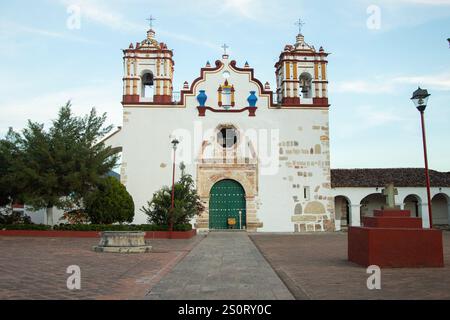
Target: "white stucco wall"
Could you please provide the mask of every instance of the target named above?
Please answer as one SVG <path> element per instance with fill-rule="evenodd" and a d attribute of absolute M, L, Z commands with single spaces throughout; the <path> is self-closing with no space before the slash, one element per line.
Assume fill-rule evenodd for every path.
<path fill-rule="evenodd" d="M 259 160 L 259 186 L 257 216 L 264 226 L 260 231 L 294 231 L 292 219 L 296 202 L 293 197 L 297 196 L 300 203 L 305 207 L 309 201 L 317 201 L 323 204 L 329 218 L 333 217 L 333 207 L 329 186 L 328 111 L 321 109 L 269 109 L 269 96 L 262 96 L 258 85 L 250 80 L 249 72 L 237 72 L 228 66 L 226 59 L 223 68 L 217 72 L 207 74 L 206 81 L 200 81 L 196 86 L 193 94 L 186 97 L 186 107 L 162 106 L 158 107 L 140 106 L 124 108 L 124 121 L 122 130 L 114 137 L 113 145 L 120 141 L 123 148 L 122 157 L 121 179 L 133 197 L 136 208 L 135 223 L 146 223 L 146 216 L 139 210 L 162 185 L 171 185 L 172 169 L 171 135 L 180 138 L 181 142 L 177 155 L 177 163 L 183 161 L 186 165 L 186 171 L 196 177 L 196 160 L 200 151 L 202 141 L 215 138 L 214 129 L 221 124 L 232 124 L 240 130 L 246 132 L 253 145 L 258 148 Z M 222 74 L 225 70 L 230 72 L 229 83 L 235 86 L 236 109 L 248 107 L 247 99 L 251 91 L 256 91 L 258 98 L 256 117 L 249 117 L 247 111 L 239 113 L 217 113 L 206 111 L 206 117 L 199 117 L 197 108 L 198 104 L 196 97 L 200 90 L 205 90 L 208 97 L 206 105 L 218 108 L 217 88 L 225 81 Z M 280 160 L 280 142 L 298 142 L 296 147 L 284 147 L 293 152 Z M 303 186 L 310 186 L 310 200 L 303 199 Z M 317 145 L 321 146 L 321 154 L 312 154 L 308 151 Z M 298 171 L 307 172 L 307 177 L 299 176 Z M 177 179 L 180 172 L 177 168 Z M 301 188 L 293 188 L 298 184 Z"/>
<path fill-rule="evenodd" d="M 381 193 L 383 186 L 376 188 L 332 188 L 332 194 L 334 197 L 339 196 L 345 196 L 350 202 L 351 210 L 350 225 L 360 225 L 360 206 L 362 199 L 371 194 L 377 193 Z M 423 227 L 429 228 L 429 221 L 426 188 L 414 187 L 397 187 L 398 193 L 396 197 L 396 202 L 402 208 L 409 209 L 405 206 L 404 199 L 411 195 L 416 196 L 419 201 L 419 214 L 422 218 L 423 223 Z M 433 204 L 433 224 L 450 224 L 449 205 L 449 201 L 445 202 L 441 200 Z M 446 187 L 439 188 L 434 186 L 431 190 L 431 198 L 438 194 L 444 194 L 447 200 L 450 194 L 450 188 Z M 371 207 L 372 208 L 378 205 L 372 204 Z M 447 222 L 445 222 L 445 217 L 447 217 Z M 436 216 L 437 220 L 434 217 Z"/>

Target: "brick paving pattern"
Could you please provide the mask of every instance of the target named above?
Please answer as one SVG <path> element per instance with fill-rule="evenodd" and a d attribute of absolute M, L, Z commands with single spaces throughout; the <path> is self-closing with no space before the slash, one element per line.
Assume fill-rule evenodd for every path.
<path fill-rule="evenodd" d="M 183 299 L 206 300 L 242 300 L 253 299 L 257 300 L 294 299 L 291 294 L 249 238 L 247 232 L 210 232 L 208 236 L 200 243 L 169 273 L 154 287 L 148 295 L 148 299 L 178 300 Z"/>
<path fill-rule="evenodd" d="M 330 233 L 301 235 L 285 234 L 253 234 L 249 236 L 267 259 L 262 256 L 246 234 L 238 232 L 211 233 L 206 238 L 199 236 L 190 240 L 151 240 L 154 251 L 148 254 L 105 254 L 92 252 L 91 248 L 98 243 L 98 239 L 71 239 L 0 237 L 0 299 L 225 299 L 287 299 L 292 298 L 286 286 L 297 299 L 450 299 L 450 231 L 444 231 L 444 242 L 445 268 L 409 269 L 382 269 L 381 290 L 368 290 L 366 284 L 368 276 L 365 269 L 347 261 L 347 235 L 343 233 Z M 81 291 L 71 291 L 66 288 L 66 270 L 69 265 L 78 265 L 81 269 Z"/>
<path fill-rule="evenodd" d="M 36 238 L 0 237 L 0 299 L 52 299 L 140 299 L 144 297 L 155 283 L 191 250 L 193 246 L 201 240 L 201 235 L 189 240 L 151 240 L 150 243 L 153 247 L 153 252 L 145 254 L 125 254 L 97 253 L 92 251 L 92 246 L 98 244 L 98 239 Z M 66 280 L 71 275 L 66 273 L 66 268 L 71 265 L 78 265 L 81 269 L 81 290 L 72 291 L 67 289 Z"/>
<path fill-rule="evenodd" d="M 450 232 L 444 230 L 444 250 L 445 268 L 411 268 L 399 269 L 387 268 L 381 270 L 381 290 L 368 290 L 366 282 L 369 275 L 364 268 L 347 261 L 347 233 L 307 234 L 302 235 L 260 234 L 252 234 L 251 238 L 286 284 L 297 299 L 450 299 Z"/>

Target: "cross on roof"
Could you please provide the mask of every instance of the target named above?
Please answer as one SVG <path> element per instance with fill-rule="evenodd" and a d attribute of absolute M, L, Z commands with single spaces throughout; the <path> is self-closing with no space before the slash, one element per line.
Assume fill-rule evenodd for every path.
<path fill-rule="evenodd" d="M 153 21 L 157 20 L 155 19 L 157 18 L 154 18 L 151 14 L 150 17 L 145 20 L 149 21 L 150 28 L 153 28 Z"/>
<path fill-rule="evenodd" d="M 306 24 L 300 19 L 294 24 L 297 25 L 299 28 L 299 33 L 301 33 L 301 31 L 302 27 Z"/>
<path fill-rule="evenodd" d="M 224 44 L 222 44 L 224 45 L 220 47 L 224 49 L 224 55 L 228 54 L 227 53 L 226 50 L 230 47 L 228 45 Z"/>

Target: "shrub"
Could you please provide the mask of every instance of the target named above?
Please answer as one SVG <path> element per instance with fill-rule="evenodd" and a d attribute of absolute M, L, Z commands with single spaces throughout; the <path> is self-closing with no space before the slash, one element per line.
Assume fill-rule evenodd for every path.
<path fill-rule="evenodd" d="M 187 225 L 191 219 L 199 214 L 204 208 L 196 191 L 192 177 L 189 175 L 183 175 L 180 180 L 180 181 L 175 184 L 175 192 L 174 211 L 172 217 L 173 226 Z M 142 207 L 141 211 L 147 214 L 149 223 L 160 225 L 170 225 L 171 197 L 171 188 L 165 186 L 158 191 L 154 193 L 151 201 L 147 202 L 147 206 Z"/>
<path fill-rule="evenodd" d="M 85 224 L 89 222 L 89 218 L 88 214 L 84 211 L 80 209 L 73 209 L 75 210 L 68 211 L 64 213 L 60 220 L 64 220 L 68 221 L 69 224 Z"/>
<path fill-rule="evenodd" d="M 40 225 L 32 224 L 18 224 L 14 225 L 0 225 L 0 230 L 31 230 L 44 231 L 51 230 L 51 226 L 39 224 Z"/>
<path fill-rule="evenodd" d="M 65 231 L 128 231 L 168 231 L 168 225 L 155 225 L 151 224 L 135 225 L 119 225 L 85 224 L 61 224 L 53 227 L 54 230 Z M 174 226 L 174 231 L 188 231 L 192 230 L 191 224 L 185 224 L 183 225 L 178 225 Z"/>
<path fill-rule="evenodd" d="M 6 212 L 0 212 L 0 224 L 7 225 L 23 224 L 28 225 L 32 224 L 31 219 L 30 217 L 26 215 L 22 212 L 12 211 L 13 212 L 9 211 L 10 212 L 4 211 Z"/>
<path fill-rule="evenodd" d="M 134 205 L 132 197 L 127 191 L 124 185 L 123 185 L 115 178 L 111 177 L 107 177 L 99 184 L 98 189 L 87 196 L 85 200 L 86 210 L 90 221 L 94 224 L 105 224 L 122 223 L 126 222 L 131 223 L 134 217 Z"/>

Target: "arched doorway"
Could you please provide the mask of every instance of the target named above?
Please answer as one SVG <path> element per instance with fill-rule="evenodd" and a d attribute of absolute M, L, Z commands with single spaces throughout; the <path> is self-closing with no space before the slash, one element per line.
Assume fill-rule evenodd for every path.
<path fill-rule="evenodd" d="M 336 229 L 342 230 L 340 229 L 344 228 L 347 228 L 350 223 L 350 202 L 348 198 L 344 196 L 336 196 L 335 199 L 335 213 Z"/>
<path fill-rule="evenodd" d="M 449 223 L 449 213 L 448 200 L 448 196 L 442 193 L 440 193 L 435 195 L 432 199 L 432 215 L 433 225 L 448 225 Z"/>
<path fill-rule="evenodd" d="M 421 217 L 421 210 L 420 206 L 421 204 L 421 200 L 419 196 L 413 194 L 406 196 L 403 202 L 404 204 L 404 208 L 405 210 L 409 210 L 411 213 L 411 217 Z"/>
<path fill-rule="evenodd" d="M 386 197 L 380 193 L 372 193 L 363 198 L 360 203 L 361 207 L 361 222 L 364 216 L 373 216 L 373 213 L 375 209 L 380 209 L 386 205 Z"/>
<path fill-rule="evenodd" d="M 209 229 L 228 229 L 228 218 L 235 218 L 236 223 L 235 229 L 246 229 L 246 204 L 245 191 L 241 184 L 234 180 L 226 179 L 228 180 L 222 180 L 216 183 L 212 188 L 210 192 L 209 211 Z"/>

